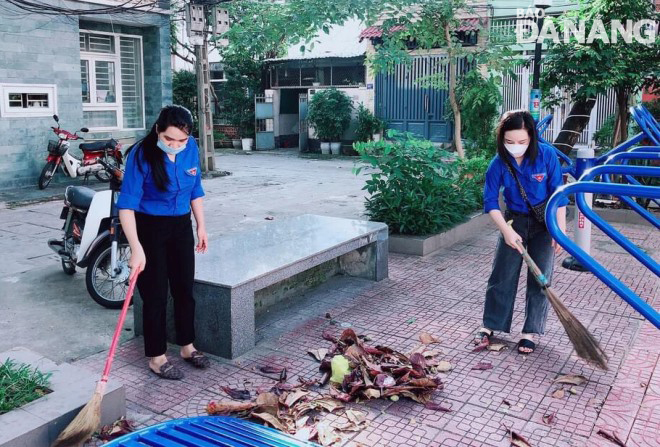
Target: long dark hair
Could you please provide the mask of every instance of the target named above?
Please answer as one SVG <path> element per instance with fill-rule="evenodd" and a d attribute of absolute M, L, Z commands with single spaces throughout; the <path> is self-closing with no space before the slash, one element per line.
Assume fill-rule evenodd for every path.
<path fill-rule="evenodd" d="M 150 132 L 141 140 L 134 144 L 127 152 L 139 146 L 141 149 L 142 155 L 150 167 L 155 184 L 159 190 L 165 191 L 169 182 L 169 178 L 165 168 L 164 152 L 157 146 L 158 138 L 158 134 L 157 129 L 162 132 L 171 126 L 176 127 L 191 136 L 193 125 L 192 114 L 184 107 L 176 105 L 168 105 L 163 108 L 160 113 L 158 118 L 152 127 Z M 139 162 L 137 168 L 142 169 Z"/>
<path fill-rule="evenodd" d="M 530 161 L 534 161 L 538 153 L 538 139 L 534 120 L 529 111 L 522 109 L 506 111 L 500 119 L 496 130 L 497 142 L 497 152 L 501 159 L 506 160 L 509 154 L 504 145 L 504 136 L 506 131 L 523 129 L 527 130 L 529 137 L 529 145 L 525 155 Z"/>

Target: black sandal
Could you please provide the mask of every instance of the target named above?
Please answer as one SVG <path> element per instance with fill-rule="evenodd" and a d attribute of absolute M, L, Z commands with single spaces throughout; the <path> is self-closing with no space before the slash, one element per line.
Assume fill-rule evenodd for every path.
<path fill-rule="evenodd" d="M 202 369 L 208 368 L 210 365 L 210 360 L 202 352 L 198 351 L 194 351 L 189 358 L 182 357 L 186 362 L 191 363 L 194 367 Z"/>
<path fill-rule="evenodd" d="M 483 344 L 490 344 L 490 339 L 493 335 L 495 333 L 491 330 L 489 331 L 483 330 L 486 328 L 481 328 L 477 333 L 475 336 L 474 340 L 474 344 L 478 345 Z M 483 339 L 485 338 L 486 340 Z"/>
<path fill-rule="evenodd" d="M 532 341 L 528 339 L 521 339 L 518 344 L 518 353 L 523 354 L 530 354 L 534 352 L 535 350 L 536 344 Z M 521 348 L 525 348 L 530 349 L 532 350 L 528 352 L 526 351 L 521 351 Z"/>
<path fill-rule="evenodd" d="M 182 371 L 168 361 L 161 365 L 158 372 L 154 371 L 151 367 L 149 367 L 150 371 L 161 378 L 169 380 L 181 380 L 184 376 Z"/>

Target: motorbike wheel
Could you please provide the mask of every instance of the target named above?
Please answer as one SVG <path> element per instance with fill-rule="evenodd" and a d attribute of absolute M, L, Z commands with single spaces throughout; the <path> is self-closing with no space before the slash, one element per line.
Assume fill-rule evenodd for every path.
<path fill-rule="evenodd" d="M 93 256 L 86 271 L 86 285 L 88 292 L 94 301 L 106 308 L 115 309 L 120 309 L 123 305 L 128 287 L 128 280 L 130 273 L 128 265 L 131 254 L 130 247 L 127 242 L 118 243 L 117 266 L 119 270 L 114 279 L 111 276 L 110 268 L 111 256 L 111 244 L 107 243 L 100 248 Z"/>
<path fill-rule="evenodd" d="M 76 266 L 74 262 L 72 261 L 67 261 L 63 259 L 61 261 L 62 268 L 64 272 L 68 275 L 72 275 L 75 274 L 76 270 Z"/>
<path fill-rule="evenodd" d="M 112 178 L 112 174 L 107 171 L 108 170 L 103 169 L 94 173 L 95 177 L 100 181 L 104 183 L 108 183 Z M 112 157 L 106 157 L 105 160 L 109 165 L 118 168 L 120 167 L 118 162 L 116 158 Z"/>
<path fill-rule="evenodd" d="M 56 168 L 56 161 L 49 161 L 43 168 L 38 181 L 38 186 L 40 190 L 45 189 L 49 184 L 54 176 Z"/>

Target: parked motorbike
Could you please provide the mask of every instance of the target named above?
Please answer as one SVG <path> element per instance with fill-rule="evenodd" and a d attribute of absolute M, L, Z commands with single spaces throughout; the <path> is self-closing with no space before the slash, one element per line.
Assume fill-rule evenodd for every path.
<path fill-rule="evenodd" d="M 66 274 L 73 275 L 76 271 L 76 267 L 86 268 L 86 287 L 91 297 L 98 303 L 106 308 L 117 309 L 122 307 L 128 285 L 130 270 L 128 264 L 131 254 L 129 245 L 122 231 L 118 215 L 118 210 L 115 205 L 123 176 L 121 169 L 99 158 L 98 162 L 110 180 L 110 189 L 98 192 L 83 186 L 67 186 L 64 197 L 64 205 L 60 217 L 64 221 L 62 238 L 48 240 L 48 246 L 61 257 L 62 268 Z"/>
<path fill-rule="evenodd" d="M 86 181 L 91 173 L 100 181 L 109 182 L 111 177 L 97 160 L 102 160 L 116 167 L 121 167 L 122 161 L 121 144 L 113 139 L 81 144 L 79 146 L 83 153 L 82 160 L 75 157 L 69 151 L 71 141 L 82 139 L 76 132 L 72 133 L 60 128 L 58 115 L 53 115 L 53 119 L 58 123 L 58 127 L 50 127 L 57 136 L 59 140 L 48 140 L 48 154 L 45 165 L 40 175 L 38 182 L 39 189 L 45 189 L 49 184 L 60 166 L 65 175 L 73 178 L 84 176 Z M 88 128 L 81 128 L 79 132 L 88 132 Z"/>

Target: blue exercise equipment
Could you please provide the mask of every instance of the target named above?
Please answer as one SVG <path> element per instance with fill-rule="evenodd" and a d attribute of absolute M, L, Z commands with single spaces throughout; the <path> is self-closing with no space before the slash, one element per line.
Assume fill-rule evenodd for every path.
<path fill-rule="evenodd" d="M 104 447 L 320 447 L 316 443 L 301 441 L 274 429 L 236 418 L 221 416 L 202 416 L 190 418 L 172 420 L 139 430 L 116 439 L 104 445 Z"/>

